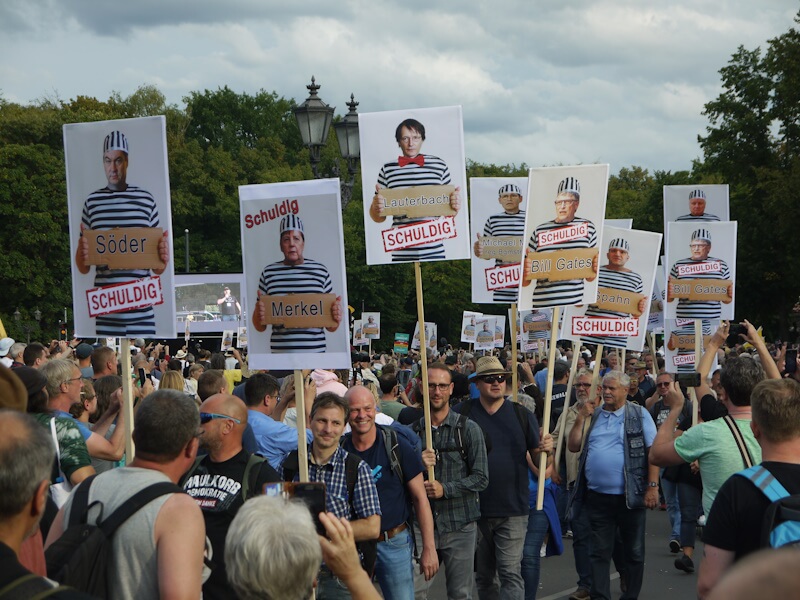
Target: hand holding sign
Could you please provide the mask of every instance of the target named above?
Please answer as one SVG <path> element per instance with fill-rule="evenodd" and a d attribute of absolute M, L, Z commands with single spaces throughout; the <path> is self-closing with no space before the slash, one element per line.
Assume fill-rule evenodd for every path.
<path fill-rule="evenodd" d="M 369 212 L 372 219 L 378 223 L 384 222 L 386 218 L 384 215 L 384 207 L 386 204 L 386 200 L 381 193 L 381 188 L 379 184 L 375 184 L 375 193 Z"/>
<path fill-rule="evenodd" d="M 460 186 L 456 186 L 454 190 L 451 192 L 449 197 L 450 201 L 450 206 L 457 214 L 460 209 L 461 205 L 460 194 Z"/>
<path fill-rule="evenodd" d="M 336 324 L 333 326 L 326 327 L 328 331 L 333 332 L 337 330 L 340 323 L 342 319 L 342 315 L 341 296 L 336 296 L 335 300 L 331 307 L 331 315 Z"/>
<path fill-rule="evenodd" d="M 260 300 L 263 294 L 261 290 L 257 290 L 257 300 L 254 312 L 253 313 L 253 325 L 258 332 L 264 332 L 266 329 L 266 305 Z"/>
<path fill-rule="evenodd" d="M 78 240 L 78 246 L 75 259 L 77 269 L 82 274 L 87 274 L 90 268 L 88 264 L 89 256 L 89 249 L 88 240 L 83 234 L 85 227 L 82 223 L 80 226 L 81 235 Z"/>
<path fill-rule="evenodd" d="M 158 255 L 161 261 L 165 265 L 162 267 L 153 269 L 153 274 L 159 275 L 163 273 L 169 260 L 169 246 L 168 231 L 165 229 L 158 244 Z"/>
<path fill-rule="evenodd" d="M 482 258 L 482 245 L 481 240 L 483 236 L 479 233 L 476 234 L 477 241 L 473 245 L 473 250 L 476 257 Z"/>

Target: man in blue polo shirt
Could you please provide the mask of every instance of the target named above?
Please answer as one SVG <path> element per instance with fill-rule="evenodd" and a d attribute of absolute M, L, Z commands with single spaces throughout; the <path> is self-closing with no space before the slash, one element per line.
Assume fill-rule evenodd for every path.
<path fill-rule="evenodd" d="M 579 409 L 568 439 L 568 450 L 580 453 L 578 477 L 569 505 L 578 499 L 582 501 L 583 510 L 587 511 L 592 532 L 590 556 L 592 568 L 591 599 L 610 600 L 610 562 L 617 528 L 620 532 L 625 550 L 626 589 L 620 598 L 624 600 L 635 600 L 641 590 L 644 571 L 645 508 L 654 508 L 658 503 L 658 489 L 659 469 L 649 464 L 648 453 L 656 435 L 656 428 L 650 413 L 643 407 L 627 401 L 629 376 L 619 371 L 611 371 L 604 376 L 602 386 L 603 405 L 593 411 L 588 402 Z M 592 419 L 582 450 L 583 426 L 587 417 Z"/>
<path fill-rule="evenodd" d="M 528 453 L 536 465 L 539 451 L 552 452 L 552 438 L 548 433 L 540 443 L 539 426 L 533 413 L 505 398 L 506 384 L 511 374 L 496 357 L 484 356 L 477 361 L 475 383 L 480 394 L 479 400 L 466 401 L 454 407 L 455 411 L 467 415 L 481 427 L 491 447 L 488 457 L 489 486 L 479 494 L 481 514 L 478 524 L 479 534 L 476 561 L 476 581 L 480 598 L 497 598 L 499 593 L 502 598 L 523 600 L 524 584 L 521 573 L 521 562 L 529 512 L 528 499 Z M 499 576 L 500 590 L 495 583 L 495 574 Z"/>

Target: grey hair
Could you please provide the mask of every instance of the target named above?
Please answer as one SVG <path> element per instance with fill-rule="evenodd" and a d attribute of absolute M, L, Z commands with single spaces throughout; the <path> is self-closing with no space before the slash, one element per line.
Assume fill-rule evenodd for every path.
<path fill-rule="evenodd" d="M 630 384 L 630 377 L 622 371 L 609 371 L 603 378 L 603 384 L 608 380 L 614 380 L 618 382 L 622 387 L 628 387 Z"/>
<path fill-rule="evenodd" d="M 22 342 L 15 342 L 10 348 L 8 354 L 9 357 L 14 358 L 21 357 L 27 344 Z"/>
<path fill-rule="evenodd" d="M 247 501 L 240 509 L 228 528 L 225 544 L 225 558 L 228 580 L 241 600 L 261 600 L 265 598 L 287 600 L 305 600 L 311 597 L 314 581 L 322 560 L 321 547 L 311 515 L 306 505 L 300 501 L 287 501 L 279 497 L 269 496 L 258 496 Z"/>
<path fill-rule="evenodd" d="M 578 377 L 582 377 L 583 376 L 593 378 L 593 372 L 590 370 L 586 368 L 582 368 L 577 371 L 575 378 L 577 380 Z"/>
<path fill-rule="evenodd" d="M 0 486 L 0 522 L 10 519 L 19 514 L 34 495 L 36 490 L 43 480 L 49 481 L 55 455 L 55 448 L 49 432 L 32 417 L 26 414 L 2 408 L 0 412 Z"/>
<path fill-rule="evenodd" d="M 61 393 L 60 385 L 72 378 L 73 371 L 77 368 L 73 362 L 67 359 L 53 359 L 44 364 L 39 371 L 47 378 L 46 388 L 50 399 Z"/>

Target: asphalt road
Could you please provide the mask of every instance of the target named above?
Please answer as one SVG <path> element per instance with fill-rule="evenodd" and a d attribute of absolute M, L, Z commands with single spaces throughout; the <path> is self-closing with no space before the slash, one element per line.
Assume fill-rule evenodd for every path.
<path fill-rule="evenodd" d="M 641 600 L 686 600 L 696 598 L 696 581 L 697 573 L 687 574 L 674 568 L 673 561 L 679 554 L 672 554 L 668 547 L 670 530 L 667 513 L 663 511 L 648 511 L 646 537 L 645 572 L 643 586 L 640 596 Z M 537 600 L 553 600 L 566 599 L 576 588 L 577 577 L 574 567 L 571 540 L 564 539 L 564 555 L 542 559 L 540 587 Z M 438 575 L 429 595 L 429 600 L 447 600 L 443 568 Z M 612 572 L 612 594 L 617 598 L 620 591 L 616 572 Z M 696 554 L 695 567 L 699 567 L 699 558 L 702 554 L 702 544 L 699 540 Z M 477 600 L 477 592 L 473 596 Z"/>

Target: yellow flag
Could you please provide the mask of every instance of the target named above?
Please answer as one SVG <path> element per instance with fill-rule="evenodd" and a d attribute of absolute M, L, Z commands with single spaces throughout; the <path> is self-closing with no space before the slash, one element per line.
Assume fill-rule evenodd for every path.
<path fill-rule="evenodd" d="M 759 337 L 763 340 L 764 340 L 763 330 L 762 332 L 763 327 L 760 326 L 756 331 Z M 743 348 L 744 348 L 748 350 L 755 348 L 749 342 L 745 342 L 747 343 L 743 344 Z"/>
<path fill-rule="evenodd" d="M 2 322 L 2 319 L 0 319 L 0 338 L 3 338 L 8 337 L 6 331 Z"/>

